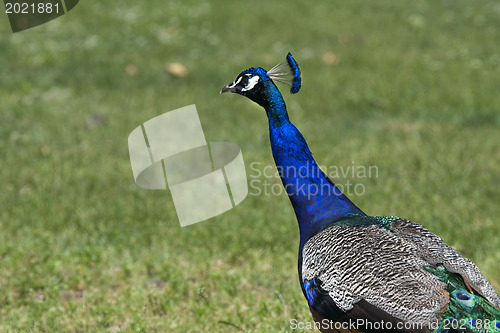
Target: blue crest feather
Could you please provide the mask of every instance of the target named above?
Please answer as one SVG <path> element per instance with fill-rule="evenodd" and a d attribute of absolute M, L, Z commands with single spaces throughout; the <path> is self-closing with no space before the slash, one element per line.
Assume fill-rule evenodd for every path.
<path fill-rule="evenodd" d="M 291 54 L 292 53 L 288 53 L 286 58 L 289 66 L 292 72 L 293 77 L 292 86 L 289 93 L 293 94 L 297 93 L 300 90 L 301 86 L 301 76 L 299 66 L 298 64 Z"/>
<path fill-rule="evenodd" d="M 291 94 L 295 94 L 300 90 L 301 86 L 301 75 L 298 63 L 289 52 L 286 57 L 286 62 L 281 63 L 275 66 L 268 71 L 267 72 L 270 78 L 274 81 L 280 82 L 291 86 L 290 91 Z"/>

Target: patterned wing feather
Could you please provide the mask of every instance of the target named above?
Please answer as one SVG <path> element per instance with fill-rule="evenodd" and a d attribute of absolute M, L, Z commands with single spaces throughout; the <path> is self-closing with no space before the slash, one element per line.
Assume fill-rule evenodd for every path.
<path fill-rule="evenodd" d="M 475 290 L 495 306 L 500 308 L 500 299 L 491 285 L 481 273 L 478 267 L 470 260 L 462 256 L 449 246 L 439 237 L 417 223 L 403 219 L 399 219 L 391 223 L 391 228 L 395 234 L 408 242 L 414 243 L 418 250 L 418 253 L 428 261 L 435 264 L 443 264 L 449 272 L 457 273 Z"/>
<path fill-rule="evenodd" d="M 306 293 L 310 306 L 324 317 L 334 321 L 341 319 L 337 312 L 323 311 L 319 304 L 331 302 L 344 313 L 349 314 L 365 302 L 378 310 L 378 315 L 381 320 L 388 316 L 404 322 L 412 322 L 425 330 L 438 325 L 442 314 L 448 307 L 450 299 L 447 282 L 439 278 L 433 270 L 442 264 L 450 273 L 459 273 L 470 286 L 494 305 L 498 306 L 498 296 L 473 263 L 460 255 L 435 235 L 423 227 L 411 221 L 393 217 L 354 217 L 334 224 L 313 237 L 305 244 L 302 255 L 302 280 L 310 285 L 311 280 L 324 292 L 314 294 L 312 288 Z M 361 317 L 371 320 L 377 320 L 366 315 Z M 314 299 L 319 298 L 329 298 L 329 301 Z"/>

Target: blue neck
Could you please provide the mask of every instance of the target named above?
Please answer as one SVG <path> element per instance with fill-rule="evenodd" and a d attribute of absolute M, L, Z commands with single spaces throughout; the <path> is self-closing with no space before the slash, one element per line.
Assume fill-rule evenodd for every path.
<path fill-rule="evenodd" d="M 271 102 L 265 106 L 269 122 L 271 147 L 274 159 L 282 181 L 294 209 L 299 224 L 300 234 L 300 254 L 306 241 L 331 223 L 349 214 L 359 214 L 366 215 L 348 199 L 320 169 L 314 159 L 303 136 L 289 120 L 285 104 L 277 88 Z"/>

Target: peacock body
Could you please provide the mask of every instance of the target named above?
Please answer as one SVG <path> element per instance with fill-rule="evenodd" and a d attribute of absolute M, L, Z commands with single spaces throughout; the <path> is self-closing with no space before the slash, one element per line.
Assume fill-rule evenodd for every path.
<path fill-rule="evenodd" d="M 437 236 L 419 224 L 397 217 L 382 217 L 368 216 L 343 194 L 320 169 L 314 159 L 303 136 L 289 120 L 285 103 L 274 81 L 289 83 L 291 93 L 299 92 L 301 84 L 300 69 L 292 56 L 288 53 L 286 62 L 267 71 L 261 68 L 250 68 L 239 74 L 236 80 L 224 87 L 221 92 L 233 92 L 244 96 L 261 105 L 266 111 L 268 118 L 272 153 L 283 184 L 294 209 L 299 224 L 300 236 L 298 259 L 299 280 L 302 290 L 318 328 L 323 332 L 367 332 L 385 330 L 397 332 L 500 332 L 500 298 L 475 264 L 458 253 Z M 283 69 L 290 69 L 288 77 Z"/>

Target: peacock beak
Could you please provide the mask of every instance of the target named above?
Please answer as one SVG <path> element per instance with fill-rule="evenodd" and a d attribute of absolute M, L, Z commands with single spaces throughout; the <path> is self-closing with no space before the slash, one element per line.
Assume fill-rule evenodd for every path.
<path fill-rule="evenodd" d="M 236 84 L 233 80 L 233 82 L 227 85 L 221 89 L 220 94 L 227 92 L 234 92 L 236 89 L 235 90 Z"/>

